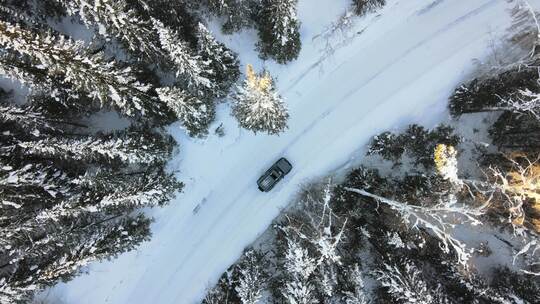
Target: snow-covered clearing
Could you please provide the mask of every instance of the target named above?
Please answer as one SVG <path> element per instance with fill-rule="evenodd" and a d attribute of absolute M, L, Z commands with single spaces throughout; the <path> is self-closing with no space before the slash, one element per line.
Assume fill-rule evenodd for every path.
<path fill-rule="evenodd" d="M 211 136 L 205 140 L 191 140 L 174 124 L 170 129 L 180 144 L 180 152 L 170 165 L 186 184 L 185 191 L 167 207 L 150 211 L 156 218 L 153 241 L 143 244 L 137 251 L 125 254 L 114 261 L 92 264 L 88 274 L 46 292 L 49 298 L 63 303 L 161 303 L 196 303 L 203 297 L 206 288 L 214 284 L 222 272 L 240 256 L 244 248 L 257 238 L 286 205 L 302 183 L 342 167 L 363 154 L 359 150 L 375 133 L 413 122 L 430 125 L 446 114 L 446 99 L 455 86 L 471 72 L 473 60 L 489 57 L 491 42 L 502 35 L 511 22 L 507 9 L 512 5 L 505 0 L 409 0 L 392 1 L 376 15 L 369 16 L 357 22 L 354 31 L 363 33 L 354 36 L 354 40 L 337 50 L 331 58 L 321 61 L 322 41 L 312 39 L 341 14 L 350 3 L 345 0 L 300 0 L 299 17 L 302 22 L 303 49 L 298 60 L 285 66 L 266 63 L 266 68 L 279 80 L 277 84 L 290 109 L 289 129 L 280 136 L 255 135 L 237 128 L 225 105 L 221 106 L 215 128 L 223 121 L 226 137 Z M 260 193 L 254 182 L 264 170 L 281 156 L 287 157 L 294 166 L 293 171 L 270 193 Z M 243 64 L 252 63 L 257 67 L 263 65 L 253 50 L 256 34 L 250 31 L 237 35 L 220 37 L 233 49 L 239 52 Z"/>

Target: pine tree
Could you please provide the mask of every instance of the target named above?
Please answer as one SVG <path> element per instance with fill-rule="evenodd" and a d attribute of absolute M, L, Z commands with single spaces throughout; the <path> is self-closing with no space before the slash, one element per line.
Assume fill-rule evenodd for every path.
<path fill-rule="evenodd" d="M 78 109 L 81 113 L 89 111 L 83 109 L 81 103 L 89 105 L 93 101 L 89 100 L 87 101 L 77 92 L 75 92 L 70 84 L 64 82 L 61 75 L 48 73 L 47 70 L 35 65 L 26 58 L 22 58 L 17 53 L 6 50 L 0 54 L 0 73 L 11 79 L 19 82 L 30 89 L 32 92 L 32 101 L 47 99 L 47 102 L 40 106 L 57 107 L 58 112 L 62 108 Z"/>
<path fill-rule="evenodd" d="M 368 300 L 367 296 L 364 290 L 365 287 L 361 272 L 358 264 L 354 264 L 347 269 L 347 282 L 350 289 L 344 292 L 343 300 L 345 304 L 367 304 Z"/>
<path fill-rule="evenodd" d="M 353 0 L 353 4 L 354 10 L 357 15 L 363 15 L 369 12 L 377 9 L 385 5 L 386 4 L 386 0 Z"/>
<path fill-rule="evenodd" d="M 39 66 L 52 76 L 58 75 L 62 76 L 62 81 L 73 86 L 78 91 L 72 92 L 73 96 L 82 91 L 90 98 L 104 105 L 112 105 L 121 112 L 129 116 L 141 116 L 146 115 L 162 117 L 166 117 L 166 110 L 156 97 L 151 94 L 151 86 L 138 82 L 130 68 L 121 68 L 112 61 L 106 61 L 101 54 L 91 55 L 85 54 L 81 44 L 61 37 L 57 38 L 49 34 L 36 33 L 0 20 L 0 45 L 21 55 L 29 57 L 34 64 Z"/>
<path fill-rule="evenodd" d="M 2 216 L 0 216 L 0 226 L 4 229 L 16 229 L 22 225 L 20 223 L 28 222 L 34 218 L 37 212 L 44 210 L 55 205 L 57 200 L 74 195 L 77 191 L 77 184 L 80 180 L 75 167 L 70 171 L 59 168 L 47 163 L 31 162 L 27 161 L 20 164 L 7 162 L 4 158 L 2 160 L 3 166 L 0 172 L 0 180 L 2 183 L 0 187 L 0 193 L 4 202 L 0 207 L 2 211 Z M 3 230 L 5 235 L 9 240 L 9 234 L 7 230 Z M 16 217 L 18 221 L 11 221 Z M 6 241 L 3 238 L 1 242 Z"/>
<path fill-rule="evenodd" d="M 133 172 L 120 174 L 105 170 L 99 171 L 89 176 L 85 176 L 82 180 L 82 187 L 87 188 L 86 192 L 90 202 L 97 210 L 102 210 L 108 213 L 120 210 L 124 212 L 142 207 L 149 207 L 162 206 L 172 199 L 175 192 L 184 186 L 176 180 L 173 174 L 166 173 L 162 166 L 155 166 L 140 172 Z M 100 196 L 93 195 L 92 192 L 98 192 Z"/>
<path fill-rule="evenodd" d="M 279 63 L 284 63 L 296 59 L 300 51 L 301 45 L 299 29 L 299 21 L 297 20 L 296 11 L 297 0 L 262 0 L 262 8 L 259 16 L 258 33 L 260 42 L 257 45 L 259 51 L 262 58 L 273 58 Z"/>
<path fill-rule="evenodd" d="M 66 7 L 69 14 L 79 16 L 85 25 L 95 28 L 99 34 L 107 38 L 116 38 L 121 41 L 126 48 L 131 52 L 137 55 L 141 55 L 153 62 L 162 57 L 162 51 L 159 47 L 158 38 L 149 20 L 144 20 L 136 10 L 131 7 L 127 0 L 57 0 Z"/>
<path fill-rule="evenodd" d="M 165 171 L 165 163 L 171 156 L 174 143 L 171 137 L 163 135 L 148 128 L 134 127 L 108 134 L 95 134 L 80 123 L 81 114 L 91 113 L 104 106 L 113 108 L 131 117 L 168 119 L 171 113 L 152 87 L 139 81 L 139 71 L 106 59 L 102 53 L 88 51 L 82 44 L 50 31 L 44 22 L 49 16 L 37 16 L 24 14 L 30 7 L 45 8 L 50 1 L 24 1 L 19 3 L 9 0 L 0 4 L 0 45 L 3 49 L 0 55 L 0 72 L 25 84 L 32 91 L 23 105 L 10 104 L 9 96 L 0 91 L 0 217 L 0 302 L 7 304 L 29 302 L 34 293 L 61 280 L 69 280 L 79 273 L 81 268 L 93 261 L 114 257 L 123 252 L 131 250 L 150 237 L 150 219 L 137 213 L 138 208 L 160 206 L 170 201 L 183 186 L 173 174 Z M 84 23 L 96 25 L 98 21 L 131 23 L 135 26 L 152 25 L 135 15 L 136 11 L 124 1 L 89 1 L 79 0 L 63 4 L 76 6 Z M 138 48 L 129 50 L 150 57 L 151 39 L 159 45 L 157 32 L 153 37 L 135 36 L 142 33 L 129 29 L 131 33 L 124 31 L 124 44 Z M 4 19 L 6 6 L 17 14 Z M 118 32 L 104 32 L 107 38 L 117 37 Z M 132 41 L 139 37 L 145 46 Z M 101 26 L 98 30 L 115 28 L 108 23 L 109 28 Z"/>
<path fill-rule="evenodd" d="M 526 303 L 534 303 L 540 296 L 540 281 L 538 277 L 534 278 L 526 274 L 516 272 L 506 267 L 497 267 L 494 272 L 492 286 L 502 294 L 510 294 Z"/>
<path fill-rule="evenodd" d="M 56 283 L 59 279 L 66 280 L 78 274 L 72 270 L 86 266 L 89 262 L 118 256 L 121 253 L 132 250 L 143 241 L 149 240 L 150 236 L 150 226 L 151 220 L 142 215 L 138 215 L 134 217 L 128 216 L 118 220 L 108 219 L 110 225 L 95 225 L 95 223 L 76 228 L 76 232 L 70 235 L 67 239 L 62 241 L 71 251 L 67 251 L 62 247 L 60 258 L 52 263 L 43 265 L 43 268 L 39 276 L 36 280 L 40 285 L 50 286 Z"/>
<path fill-rule="evenodd" d="M 308 187 L 301 193 L 297 211 L 289 213 L 285 216 L 285 220 L 275 226 L 277 234 L 275 248 L 278 275 L 274 277 L 273 290 L 277 301 L 288 303 L 324 303 L 334 301 L 338 302 L 342 294 L 338 274 L 343 271 L 341 267 L 342 257 L 338 247 L 342 244 L 345 226 L 347 221 L 336 217 L 330 206 L 330 202 L 333 185 L 329 180 L 325 182 Z"/>
<path fill-rule="evenodd" d="M 150 220 L 144 216 L 140 215 L 136 217 L 127 217 L 116 220 L 112 218 L 98 222 L 89 222 L 79 223 L 71 228 L 69 232 L 46 237 L 45 242 L 38 240 L 31 246 L 32 252 L 25 251 L 25 258 L 12 263 L 18 267 L 8 267 L 11 275 L 0 280 L 0 300 L 4 303 L 17 303 L 18 299 L 26 301 L 30 300 L 32 293 L 46 286 L 51 286 L 60 280 L 70 280 L 80 268 L 92 261 L 113 257 L 123 252 L 131 250 L 137 245 L 149 238 L 150 232 L 149 228 Z"/>
<path fill-rule="evenodd" d="M 94 106 L 93 101 L 76 91 L 69 83 L 65 83 L 62 75 L 54 74 L 50 74 L 47 70 L 35 65 L 26 58 L 22 58 L 17 53 L 6 51 L 0 54 L 0 73 L 11 79 L 19 82 L 32 91 L 28 99 L 34 106 L 63 117 L 62 113 L 66 115 L 72 115 L 74 111 L 82 115 L 98 110 L 98 106 Z"/>
<path fill-rule="evenodd" d="M 62 6 L 57 3 L 56 0 L 42 0 L 37 2 L 28 0 L 3 0 L 0 4 L 0 19 L 12 22 L 19 22 L 24 24 L 29 27 L 43 29 L 47 28 L 47 19 L 53 19 L 58 20 L 65 15 L 65 11 L 63 10 Z"/>
<path fill-rule="evenodd" d="M 182 40 L 188 43 L 190 47 L 195 48 L 197 41 L 195 34 L 200 17 L 193 13 L 199 9 L 199 3 L 190 1 L 153 0 L 155 1 L 137 1 L 137 11 L 146 19 L 151 20 L 153 17 L 163 23 L 166 27 L 174 29 Z"/>
<path fill-rule="evenodd" d="M 210 11 L 218 16 L 223 17 L 225 21 L 222 26 L 222 31 L 227 34 L 231 34 L 240 30 L 243 28 L 252 26 L 254 18 L 255 12 L 259 11 L 258 3 L 257 1 L 243 0 L 207 0 L 207 5 Z"/>
<path fill-rule="evenodd" d="M 157 90 L 159 97 L 175 114 L 187 131 L 190 136 L 203 136 L 207 134 L 209 125 L 213 121 L 215 114 L 214 104 L 211 101 L 203 100 L 193 96 L 181 89 L 176 87 L 169 88 L 160 88 Z"/>
<path fill-rule="evenodd" d="M 472 113 L 486 111 L 500 111 L 517 109 L 534 99 L 534 95 L 528 96 L 529 93 L 540 92 L 540 86 L 538 83 L 538 70 L 535 68 L 536 64 L 532 62 L 531 66 L 520 66 L 509 69 L 494 76 L 486 79 L 475 79 L 469 83 L 459 86 L 449 100 L 449 106 L 450 112 L 453 116 L 457 116 L 468 113 Z"/>
<path fill-rule="evenodd" d="M 62 138 L 56 138 L 52 137 L 35 141 L 23 141 L 18 143 L 13 149 L 21 148 L 24 155 L 48 158 L 54 158 L 87 163 L 131 164 L 148 165 L 158 163 L 162 163 L 170 157 L 170 139 L 168 140 L 159 135 L 148 133 L 127 131 L 116 134 L 100 136 L 82 136 L 76 139 Z"/>
<path fill-rule="evenodd" d="M 392 265 L 384 264 L 385 268 L 378 271 L 377 279 L 397 303 L 411 303 L 430 304 L 441 303 L 439 302 L 435 302 L 435 298 L 431 293 L 431 288 L 429 288 L 423 278 L 420 270 L 408 261 L 398 263 L 401 265 Z"/>
<path fill-rule="evenodd" d="M 378 154 L 382 156 L 384 160 L 389 160 L 397 163 L 405 151 L 404 143 L 402 141 L 402 137 L 396 135 L 388 131 L 387 131 L 375 136 L 374 136 L 370 144 L 369 149 L 366 155 L 373 155 Z"/>
<path fill-rule="evenodd" d="M 32 138 L 37 138 L 44 132 L 57 134 L 61 134 L 62 130 L 58 128 L 54 125 L 61 120 L 59 120 L 48 118 L 32 106 L 16 106 L 12 104 L 0 104 L 0 129 L 10 132 L 27 132 L 26 137 Z"/>
<path fill-rule="evenodd" d="M 237 284 L 235 290 L 242 304 L 255 304 L 260 302 L 269 277 L 268 271 L 269 263 L 264 259 L 264 255 L 260 252 L 250 249 L 244 253 L 244 255 L 241 261 L 237 266 L 235 270 L 238 275 Z"/>
<path fill-rule="evenodd" d="M 161 206 L 169 201 L 182 186 L 172 174 L 165 172 L 164 163 L 171 155 L 173 142 L 171 138 L 160 134 L 133 128 L 112 134 L 84 135 L 77 131 L 78 123 L 70 121 L 70 115 L 59 118 L 30 102 L 20 106 L 2 104 L 0 108 L 0 126 L 8 131 L 0 133 L 0 140 L 3 144 L 0 150 L 0 247 L 0 300 L 3 304 L 29 301 L 33 293 L 60 280 L 67 280 L 76 275 L 81 267 L 92 261 L 113 257 L 122 252 L 130 250 L 150 236 L 149 219 L 143 216 L 128 216 L 141 207 Z"/>
<path fill-rule="evenodd" d="M 277 134 L 285 130 L 287 126 L 287 120 L 289 116 L 281 98 L 275 91 L 273 84 L 273 80 L 267 72 L 256 75 L 251 65 L 247 65 L 247 76 L 243 86 L 237 88 L 237 92 L 233 97 L 232 115 L 238 120 L 240 126 L 254 132 L 266 132 L 269 134 Z"/>
<path fill-rule="evenodd" d="M 216 87 L 214 91 L 217 97 L 223 97 L 227 95 L 232 85 L 238 80 L 240 73 L 239 66 L 239 62 L 236 54 L 230 50 L 223 44 L 217 41 L 203 24 L 199 23 L 197 28 L 198 46 L 198 54 L 203 62 L 209 62 L 209 67 L 212 71 L 211 79 L 215 83 Z"/>
<path fill-rule="evenodd" d="M 494 144 L 500 149 L 504 151 L 520 150 L 526 152 L 534 152 L 540 150 L 540 120 L 530 116 L 511 112 L 504 112 L 491 127 L 489 130 L 490 137 L 492 138 Z"/>
<path fill-rule="evenodd" d="M 199 96 L 204 96 L 205 93 L 214 89 L 214 83 L 208 78 L 213 72 L 206 62 L 201 60 L 198 56 L 194 56 L 186 42 L 182 41 L 179 37 L 178 33 L 171 29 L 163 25 L 163 23 L 156 19 L 152 19 L 153 25 L 158 35 L 161 46 L 165 52 L 167 57 L 174 65 L 174 69 L 176 73 L 176 77 L 180 77 L 182 82 L 186 84 L 187 88 L 193 93 Z"/>
<path fill-rule="evenodd" d="M 45 86 L 49 86 L 53 83 L 53 79 L 42 69 L 37 68 L 31 64 L 23 61 L 18 54 L 13 54 L 6 50 L 0 54 L 0 72 L 7 77 L 18 81 L 32 89 L 44 89 Z"/>
<path fill-rule="evenodd" d="M 392 161 L 397 165 L 405 152 L 412 157 L 415 165 L 421 165 L 427 169 L 431 169 L 434 165 L 432 154 L 438 144 L 443 144 L 450 146 L 457 146 L 461 140 L 459 136 L 455 135 L 452 127 L 444 125 L 440 125 L 430 131 L 421 126 L 413 124 L 409 126 L 402 134 L 394 134 L 390 132 L 384 132 L 374 137 L 370 145 L 367 155 L 371 155 L 376 154 L 381 155 L 383 159 Z"/>

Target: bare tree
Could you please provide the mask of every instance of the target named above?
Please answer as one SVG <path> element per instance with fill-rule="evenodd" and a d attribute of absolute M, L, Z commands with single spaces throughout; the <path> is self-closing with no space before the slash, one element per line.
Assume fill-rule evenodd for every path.
<path fill-rule="evenodd" d="M 526 155 L 515 154 L 506 157 L 512 166 L 507 170 L 502 170 L 496 167 L 490 167 L 488 173 L 492 179 L 491 188 L 483 191 L 490 191 L 498 194 L 498 200 L 496 200 L 501 215 L 504 216 L 506 221 L 513 229 L 514 234 L 519 237 L 524 245 L 517 252 L 514 256 L 513 263 L 516 263 L 517 259 L 521 257 L 523 265 L 531 269 L 539 269 L 537 270 L 521 269 L 522 272 L 540 277 L 540 184 L 540 153 L 533 161 Z"/>
<path fill-rule="evenodd" d="M 515 95 L 505 98 L 499 97 L 501 102 L 501 106 L 495 108 L 498 110 L 506 110 L 518 113 L 530 115 L 536 119 L 540 121 L 540 90 L 535 92 L 527 88 L 518 90 Z M 539 71 L 538 87 L 540 88 L 540 69 Z"/>
<path fill-rule="evenodd" d="M 410 225 L 412 229 L 417 229 L 423 227 L 430 230 L 441 242 L 441 249 L 448 254 L 452 248 L 456 254 L 459 263 L 465 266 L 472 253 L 472 249 L 467 249 L 466 245 L 453 236 L 451 231 L 455 225 L 453 220 L 459 220 L 463 223 L 468 223 L 472 225 L 478 225 L 482 224 L 478 218 L 486 212 L 486 209 L 489 204 L 489 199 L 483 206 L 475 207 L 457 203 L 455 196 L 450 195 L 444 200 L 439 201 L 433 206 L 419 206 L 408 203 L 386 198 L 366 191 L 362 189 L 358 189 L 346 187 L 347 191 L 357 193 L 363 196 L 371 198 L 378 202 L 386 205 L 399 214 L 405 223 Z"/>

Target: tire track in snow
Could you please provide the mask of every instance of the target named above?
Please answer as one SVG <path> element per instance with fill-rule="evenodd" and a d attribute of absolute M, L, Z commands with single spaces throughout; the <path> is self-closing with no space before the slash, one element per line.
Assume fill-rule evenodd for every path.
<path fill-rule="evenodd" d="M 194 216 L 189 207 L 186 213 L 163 218 L 169 222 L 161 229 L 173 231 L 159 233 L 155 241 L 161 245 L 150 249 L 151 260 L 142 260 L 150 263 L 138 267 L 136 271 L 125 271 L 123 283 L 113 279 L 112 283 L 128 285 L 113 291 L 103 282 L 100 288 L 109 289 L 107 296 L 111 302 L 131 304 L 142 303 L 192 303 L 202 293 L 209 279 L 213 284 L 219 275 L 217 271 L 228 267 L 227 263 L 234 261 L 249 237 L 253 239 L 262 232 L 268 218 L 264 214 L 277 214 L 280 206 L 292 195 L 291 190 L 297 189 L 296 185 L 309 176 L 310 170 L 321 167 L 311 163 L 323 159 L 327 151 L 344 140 L 338 132 L 350 133 L 367 125 L 370 115 L 376 118 L 377 112 L 390 104 L 389 98 L 408 88 L 417 78 L 409 76 L 403 84 L 382 88 L 387 97 L 366 98 L 370 108 L 363 109 L 364 104 L 351 98 L 367 90 L 384 75 L 388 76 L 395 67 L 409 61 L 408 55 L 414 57 L 417 52 L 424 53 L 423 47 L 432 40 L 426 40 L 423 45 L 417 45 L 428 37 L 439 38 L 429 29 L 393 49 L 398 54 L 376 59 L 384 62 L 371 64 L 364 71 L 367 75 L 360 73 L 360 81 L 345 79 L 343 85 L 335 79 L 328 79 L 340 85 L 343 90 L 335 93 L 320 103 L 309 107 L 305 101 L 317 100 L 317 93 L 312 93 L 294 110 L 308 112 L 305 118 L 291 117 L 296 126 L 281 138 L 244 138 L 237 145 L 252 149 L 247 153 L 232 146 L 231 150 L 213 154 L 219 161 L 211 160 L 212 164 L 231 161 L 216 171 L 217 177 L 211 177 L 207 171 L 196 175 L 209 177 L 208 186 L 214 191 L 208 195 L 207 204 Z M 272 158 L 280 152 L 290 154 L 296 168 L 288 177 L 287 183 L 280 183 L 271 194 L 261 194 L 255 189 L 253 176 L 257 177 L 262 161 L 253 159 L 257 156 Z M 489 4 L 495 5 L 504 1 L 476 1 L 467 1 L 467 5 L 473 2 L 477 9 L 465 11 L 462 1 L 445 2 L 422 17 L 431 16 L 450 6 L 449 12 L 444 14 L 444 21 L 435 20 L 425 26 L 438 26 L 442 36 L 448 31 L 443 28 L 457 26 L 490 8 Z M 335 57 L 344 62 L 337 69 L 324 75 L 327 79 L 346 72 L 350 65 L 366 61 L 361 56 L 364 50 L 355 50 L 349 56 Z M 104 301 L 89 290 L 88 295 L 74 299 L 78 302 L 97 303 Z M 412 30 L 408 23 L 412 20 L 418 23 L 414 16 L 415 8 L 411 20 L 404 20 L 399 23 L 391 23 L 393 29 L 407 34 L 400 26 Z M 393 47 L 390 38 L 382 37 L 366 45 L 372 49 L 378 45 Z M 332 118 L 347 114 L 344 122 L 338 121 L 339 126 L 332 125 Z M 359 122 L 355 123 L 349 105 L 353 105 L 352 111 L 363 110 L 357 114 Z M 174 208 L 167 212 L 183 212 L 182 208 Z M 329 135 L 321 144 L 316 138 Z M 195 186 L 198 195 L 203 195 L 199 186 Z M 333 87 L 321 82 L 315 86 Z M 481 29 L 474 29 L 474 34 L 483 33 Z M 305 84 L 304 78 L 293 85 Z M 433 63 L 434 69 L 444 58 Z M 455 54 L 445 51 L 448 58 Z M 302 150 L 308 142 L 310 149 Z M 254 170 L 246 172 L 250 165 Z M 244 229 L 250 229 L 249 233 L 245 233 Z M 330 125 L 329 131 L 323 128 Z"/>
<path fill-rule="evenodd" d="M 349 91 L 336 103 L 334 104 L 317 117 L 292 140 L 289 146 L 293 145 L 318 123 L 332 112 L 351 96 L 374 80 L 405 57 L 434 39 L 447 32 L 454 27 L 486 10 L 502 0 L 490 0 L 490 1 L 468 13 L 467 14 L 456 19 L 443 28 L 437 31 L 405 51 L 402 55 L 388 63 L 388 64 L 379 70 L 360 85 Z M 359 52 L 354 56 L 360 56 L 363 52 Z M 344 62 L 338 67 L 342 67 L 347 62 Z M 287 151 L 286 148 L 283 152 Z"/>
<path fill-rule="evenodd" d="M 348 98 L 367 85 L 401 60 L 408 55 L 432 40 L 448 31 L 455 26 L 477 15 L 500 1 L 496 0 L 492 0 L 478 8 L 461 17 L 456 19 L 443 28 L 406 50 L 399 59 L 395 60 L 373 75 L 365 82 L 360 86 L 346 93 L 340 101 L 332 107 L 325 111 L 310 124 L 307 128 L 303 129 L 301 133 L 296 136 L 287 148 L 283 150 L 285 152 L 293 147 L 299 139 L 313 128 L 318 123 L 342 105 Z M 225 212 L 219 214 L 217 217 L 223 218 L 236 211 L 230 208 L 236 201 L 252 201 L 253 196 L 246 197 L 246 194 L 245 194 L 231 201 L 226 204 Z M 212 253 L 206 258 L 211 258 L 213 253 L 215 253 L 221 244 L 217 244 L 212 250 L 204 250 L 206 252 Z M 234 226 L 226 225 L 225 229 L 227 229 L 223 235 L 230 235 L 234 228 Z M 221 230 L 221 227 L 212 226 L 203 233 L 208 234 L 213 230 Z M 190 260 L 197 252 L 193 249 L 185 259 Z M 176 272 L 180 272 L 183 266 L 186 261 L 184 261 L 180 267 L 176 269 Z M 249 216 L 242 217 L 249 220 L 250 216 Z M 300 172 L 301 167 L 295 166 Z M 294 180 L 294 175 L 289 178 Z M 257 211 L 263 210 L 263 208 L 259 208 Z M 246 208 L 241 205 L 242 210 Z M 227 221 L 220 221 L 223 223 L 227 223 Z M 246 225 L 237 225 L 241 227 Z"/>
<path fill-rule="evenodd" d="M 284 151 L 295 145 L 297 141 L 301 138 L 319 122 L 340 106 L 346 99 L 378 77 L 392 66 L 414 51 L 448 30 L 466 20 L 486 9 L 498 0 L 493 0 L 455 20 L 436 32 L 407 50 L 397 59 L 388 64 L 382 69 L 370 77 L 362 85 L 347 93 L 343 97 L 339 102 L 332 107 L 326 110 L 309 125 L 298 134 Z M 199 240 L 186 256 L 178 257 L 182 262 L 175 270 L 172 276 L 180 273 L 185 263 L 191 260 L 194 255 L 198 253 L 197 248 L 204 243 L 205 239 L 201 238 L 199 234 L 208 235 L 211 231 L 221 229 L 215 225 L 209 227 L 205 230 L 200 232 L 194 237 Z M 217 214 L 215 218 L 224 218 L 235 212 L 236 208 L 229 208 L 239 201 L 252 201 L 255 196 L 246 197 L 246 193 L 241 193 L 235 196 L 235 199 L 231 200 L 225 204 L 224 212 Z M 212 250 L 204 250 L 210 254 L 206 257 L 210 260 L 212 256 L 222 244 L 216 244 Z M 233 227 L 229 225 L 225 225 L 225 233 L 222 235 L 229 235 L 232 231 Z M 214 222 L 229 223 L 226 221 L 212 221 Z M 246 189 L 246 187 L 241 187 L 240 192 Z M 240 206 L 242 210 L 246 210 L 244 206 Z M 167 285 L 162 289 L 167 289 Z M 175 281 L 171 279 L 169 282 Z"/>
<path fill-rule="evenodd" d="M 257 218 L 259 213 L 266 210 L 262 207 L 255 210 L 254 213 L 248 214 L 246 215 L 244 211 L 243 217 L 239 220 L 240 221 L 235 223 L 236 226 L 226 225 L 224 235 L 229 236 L 233 236 L 227 241 L 234 244 L 238 239 L 238 234 L 234 234 L 235 227 L 252 227 L 244 223 L 253 218 Z M 213 256 L 213 253 L 218 252 L 218 250 L 223 244 L 214 244 L 213 248 L 209 250 L 204 250 L 204 252 L 208 252 L 212 254 L 206 255 L 206 260 L 211 260 Z M 245 195 L 236 198 L 235 201 L 238 201 L 241 197 L 240 201 L 252 201 L 253 196 L 247 197 Z M 294 164 L 298 172 L 303 171 L 301 170 L 310 164 L 304 164 L 299 166 L 298 162 Z M 386 104 L 382 103 L 379 107 L 372 109 L 366 113 L 363 113 L 367 116 L 378 109 Z M 289 183 L 294 181 L 297 174 L 287 176 Z M 197 253 L 194 249 L 187 258 L 190 260 Z M 234 213 L 229 210 L 221 215 L 221 218 L 226 216 L 230 213 Z M 218 229 L 222 232 L 221 228 L 213 227 L 206 231 L 209 233 L 211 230 Z M 314 154 L 316 154 L 325 147 L 320 147 L 322 148 L 315 150 Z M 272 190 L 275 191 L 280 191 L 284 185 L 281 185 L 282 187 Z M 178 273 L 182 269 L 177 268 L 175 272 Z M 328 116 L 332 111 L 327 113 L 324 117 Z M 332 141 L 325 146 L 330 145 L 335 141 Z M 245 205 L 241 208 L 245 211 Z M 206 277 L 203 273 L 200 277 Z M 182 266 L 185 265 L 186 260 L 182 264 Z M 180 296 L 174 300 L 178 301 Z M 392 96 L 398 93 L 396 91 Z M 289 147 L 287 150 L 295 147 Z M 223 221 L 223 223 L 227 223 L 227 221 Z M 338 165 L 343 167 L 343 164 Z M 310 156 L 306 158 L 311 159 Z M 338 140 L 337 138 L 334 140 Z"/>
<path fill-rule="evenodd" d="M 436 0 L 431 3 L 417 12 L 417 15 L 422 15 L 427 13 L 437 6 L 441 4 L 441 3 L 446 0 Z"/>

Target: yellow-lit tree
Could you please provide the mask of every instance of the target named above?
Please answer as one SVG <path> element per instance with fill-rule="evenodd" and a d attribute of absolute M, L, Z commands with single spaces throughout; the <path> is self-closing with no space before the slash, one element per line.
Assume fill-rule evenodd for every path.
<path fill-rule="evenodd" d="M 457 184 L 461 184 L 461 182 L 457 175 L 458 171 L 457 163 L 457 153 L 456 149 L 452 146 L 442 144 L 436 146 L 434 153 L 434 160 L 436 169 L 441 176 L 446 179 L 452 182 Z"/>
<path fill-rule="evenodd" d="M 528 155 L 521 153 L 513 153 L 505 158 L 511 163 L 510 169 L 504 171 L 497 168 L 490 168 L 490 172 L 495 179 L 496 185 L 500 191 L 504 200 L 509 219 L 514 226 L 529 228 L 540 234 L 540 154 L 535 160 L 531 160 Z"/>
<path fill-rule="evenodd" d="M 252 65 L 248 64 L 246 68 L 246 78 L 242 86 L 238 87 L 236 93 L 233 97 L 232 114 L 238 121 L 240 126 L 254 132 L 265 132 L 269 134 L 277 134 L 285 130 L 287 126 L 287 121 L 289 116 L 286 108 L 281 98 L 277 93 L 275 89 L 273 80 L 269 73 L 265 71 L 258 73 L 255 72 Z"/>

